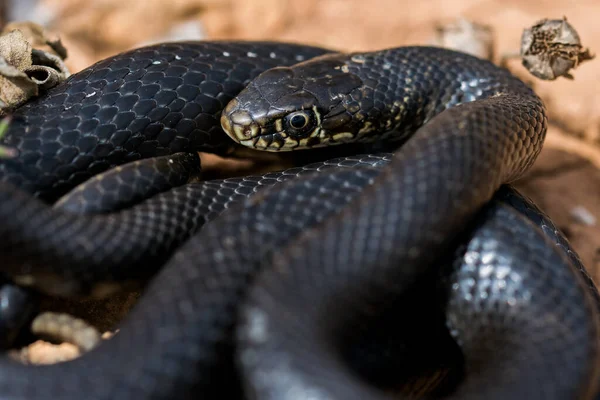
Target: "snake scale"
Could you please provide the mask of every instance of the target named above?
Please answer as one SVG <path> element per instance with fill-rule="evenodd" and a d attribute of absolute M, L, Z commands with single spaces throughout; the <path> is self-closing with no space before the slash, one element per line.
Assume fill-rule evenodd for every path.
<path fill-rule="evenodd" d="M 598 395 L 599 342 L 598 293 L 574 251 L 549 218 L 508 185 L 523 175 L 541 151 L 547 126 L 545 106 L 529 87 L 505 70 L 461 52 L 418 46 L 350 54 L 292 43 L 207 41 L 159 44 L 129 51 L 96 63 L 16 111 L 10 129 L 0 144 L 18 149 L 18 158 L 0 160 L 0 250 L 3 273 L 20 285 L 52 294 L 105 296 L 130 284 L 144 285 L 144 294 L 113 338 L 76 360 L 43 367 L 24 366 L 4 356 L 0 361 L 0 396 L 7 399 L 131 399 L 244 398 L 267 399 L 370 399 L 409 398 L 421 377 L 432 383 L 443 369 L 442 384 L 423 389 L 430 397 L 488 399 L 589 399 Z M 199 172 L 197 150 L 233 156 L 248 148 L 285 154 L 319 152 L 326 158 L 278 172 L 216 180 L 187 180 Z M 373 152 L 333 157 L 334 149 L 351 149 L 356 142 Z M 376 151 L 376 140 L 394 152 Z M 135 193 L 145 189 L 146 200 Z"/>

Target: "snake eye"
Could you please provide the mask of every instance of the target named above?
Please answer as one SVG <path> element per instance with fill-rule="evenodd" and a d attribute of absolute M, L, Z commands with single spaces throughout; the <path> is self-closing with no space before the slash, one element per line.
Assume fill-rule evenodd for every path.
<path fill-rule="evenodd" d="M 308 119 L 307 116 L 301 113 L 298 113 L 291 116 L 290 121 L 290 125 L 295 129 L 301 129 L 305 127 L 308 123 Z"/>
<path fill-rule="evenodd" d="M 286 121 L 288 133 L 292 136 L 297 138 L 301 138 L 314 129 L 315 122 L 315 118 L 313 113 L 306 110 L 302 111 L 297 111 L 290 114 L 286 117 Z"/>

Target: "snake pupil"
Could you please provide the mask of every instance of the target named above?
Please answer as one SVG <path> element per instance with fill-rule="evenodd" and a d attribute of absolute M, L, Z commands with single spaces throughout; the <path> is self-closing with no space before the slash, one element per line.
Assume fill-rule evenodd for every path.
<path fill-rule="evenodd" d="M 305 127 L 307 125 L 308 121 L 307 117 L 305 115 L 301 114 L 297 114 L 292 116 L 290 120 L 290 124 L 293 128 L 297 129 L 301 129 Z"/>

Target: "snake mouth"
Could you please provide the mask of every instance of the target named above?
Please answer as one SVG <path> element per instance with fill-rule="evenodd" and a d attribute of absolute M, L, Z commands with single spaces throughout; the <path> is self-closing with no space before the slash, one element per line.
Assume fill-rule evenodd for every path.
<path fill-rule="evenodd" d="M 274 152 L 282 152 L 317 147 L 324 144 L 321 129 L 318 127 L 313 130 L 305 137 L 296 137 L 290 134 L 283 129 L 283 123 L 282 119 L 277 119 L 265 125 L 261 125 L 254 122 L 247 124 L 237 124 L 230 118 L 224 121 L 222 116 L 222 124 L 228 135 L 241 145 L 258 150 Z"/>
<path fill-rule="evenodd" d="M 234 125 L 230 131 L 225 130 L 232 139 L 244 146 L 258 150 L 275 152 L 279 152 L 295 150 L 300 148 L 317 147 L 320 141 L 317 131 L 307 138 L 297 139 L 291 137 L 286 133 L 279 130 L 274 126 L 260 128 L 257 124 L 248 126 Z M 226 125 L 229 121 L 223 123 Z"/>

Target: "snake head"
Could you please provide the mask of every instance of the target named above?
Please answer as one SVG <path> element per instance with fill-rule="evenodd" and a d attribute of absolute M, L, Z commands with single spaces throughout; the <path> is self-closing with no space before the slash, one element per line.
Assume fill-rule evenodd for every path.
<path fill-rule="evenodd" d="M 360 128 L 352 116 L 353 106 L 352 94 L 361 87 L 362 81 L 344 67 L 343 57 L 334 54 L 320 57 L 288 67 L 277 67 L 266 71 L 259 75 L 225 107 L 221 117 L 221 124 L 226 133 L 235 141 L 250 148 L 271 151 L 286 151 L 316 147 L 352 141 Z"/>

